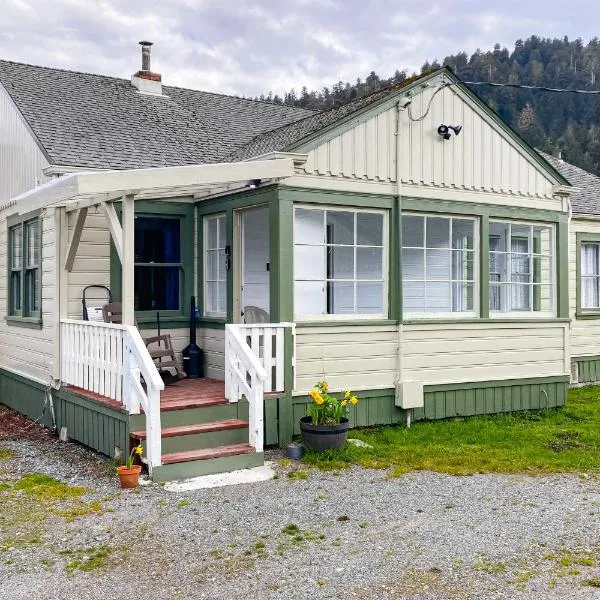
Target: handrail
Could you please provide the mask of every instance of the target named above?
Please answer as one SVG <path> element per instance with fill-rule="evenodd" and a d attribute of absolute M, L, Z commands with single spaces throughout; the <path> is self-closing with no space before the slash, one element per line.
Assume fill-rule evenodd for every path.
<path fill-rule="evenodd" d="M 246 343 L 235 325 L 229 325 L 226 325 L 227 332 L 236 343 L 237 349 L 240 353 L 239 359 L 244 363 L 244 367 L 249 370 L 254 370 L 259 378 L 263 381 L 266 379 L 267 375 L 265 370 L 259 360 Z"/>
<path fill-rule="evenodd" d="M 124 326 L 133 344 L 131 348 L 132 353 L 135 353 L 136 361 L 146 384 L 151 384 L 159 390 L 164 390 L 164 383 L 157 369 L 137 328 L 133 326 Z"/>

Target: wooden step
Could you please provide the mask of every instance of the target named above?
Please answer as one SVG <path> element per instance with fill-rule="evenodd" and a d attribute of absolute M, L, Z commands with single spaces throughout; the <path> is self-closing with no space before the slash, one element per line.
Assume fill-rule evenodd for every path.
<path fill-rule="evenodd" d="M 232 444 L 234 445 L 220 446 L 210 448 L 163 454 L 162 459 L 163 465 L 219 458 L 254 453 L 255 449 L 247 444 Z"/>
<path fill-rule="evenodd" d="M 161 432 L 162 437 L 172 437 L 197 434 L 236 429 L 248 428 L 248 422 L 238 419 L 225 419 L 227 420 L 216 421 L 204 423 L 189 425 L 176 426 L 163 428 Z M 130 435 L 133 437 L 141 440 L 146 438 L 147 433 L 144 429 L 137 431 L 132 431 Z"/>
<path fill-rule="evenodd" d="M 228 401 L 223 397 L 217 397 L 211 398 L 189 398 L 174 400 L 170 400 L 166 403 L 161 402 L 161 412 L 180 410 L 195 408 L 200 408 L 228 404 Z"/>

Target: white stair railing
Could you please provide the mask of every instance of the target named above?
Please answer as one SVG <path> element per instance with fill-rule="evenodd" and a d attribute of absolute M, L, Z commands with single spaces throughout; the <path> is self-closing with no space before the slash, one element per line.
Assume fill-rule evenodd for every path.
<path fill-rule="evenodd" d="M 265 393 L 276 392 L 283 392 L 285 385 L 284 377 L 285 371 L 285 355 L 284 346 L 285 330 L 290 328 L 292 336 L 292 355 L 290 359 L 295 375 L 295 338 L 296 328 L 295 323 L 281 322 L 283 323 L 255 324 L 238 324 L 237 327 L 246 343 L 252 350 L 254 355 L 258 358 L 266 373 L 264 388 Z"/>
<path fill-rule="evenodd" d="M 153 467 L 161 465 L 162 456 L 161 443 L 160 394 L 165 385 L 136 327 L 118 324 L 62 319 L 61 324 L 61 381 L 66 384 L 78 387 L 121 403 L 130 414 L 139 414 L 141 405 L 146 416 L 146 455 L 150 475 Z"/>
<path fill-rule="evenodd" d="M 267 378 L 267 374 L 259 360 L 247 343 L 238 325 L 227 324 L 226 328 L 225 343 L 225 388 L 226 396 L 230 402 L 238 402 L 244 395 L 249 402 L 249 445 L 253 447 L 256 452 L 262 452 L 264 445 L 264 383 Z"/>

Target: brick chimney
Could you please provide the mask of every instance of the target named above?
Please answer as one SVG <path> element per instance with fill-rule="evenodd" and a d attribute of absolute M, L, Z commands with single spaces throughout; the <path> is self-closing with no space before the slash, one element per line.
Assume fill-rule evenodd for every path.
<path fill-rule="evenodd" d="M 139 41 L 142 48 L 142 68 L 134 74 L 131 79 L 132 85 L 137 88 L 140 93 L 158 95 L 162 95 L 162 90 L 161 75 L 157 73 L 153 73 L 150 67 L 151 47 L 153 43 L 149 41 Z"/>

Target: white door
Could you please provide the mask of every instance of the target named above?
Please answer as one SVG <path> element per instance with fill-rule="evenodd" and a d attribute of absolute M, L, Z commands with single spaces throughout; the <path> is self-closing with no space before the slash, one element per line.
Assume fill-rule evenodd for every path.
<path fill-rule="evenodd" d="M 269 322 L 270 302 L 270 262 L 269 223 L 269 211 L 267 205 L 242 211 L 241 218 L 241 303 L 242 321 L 248 323 Z"/>

